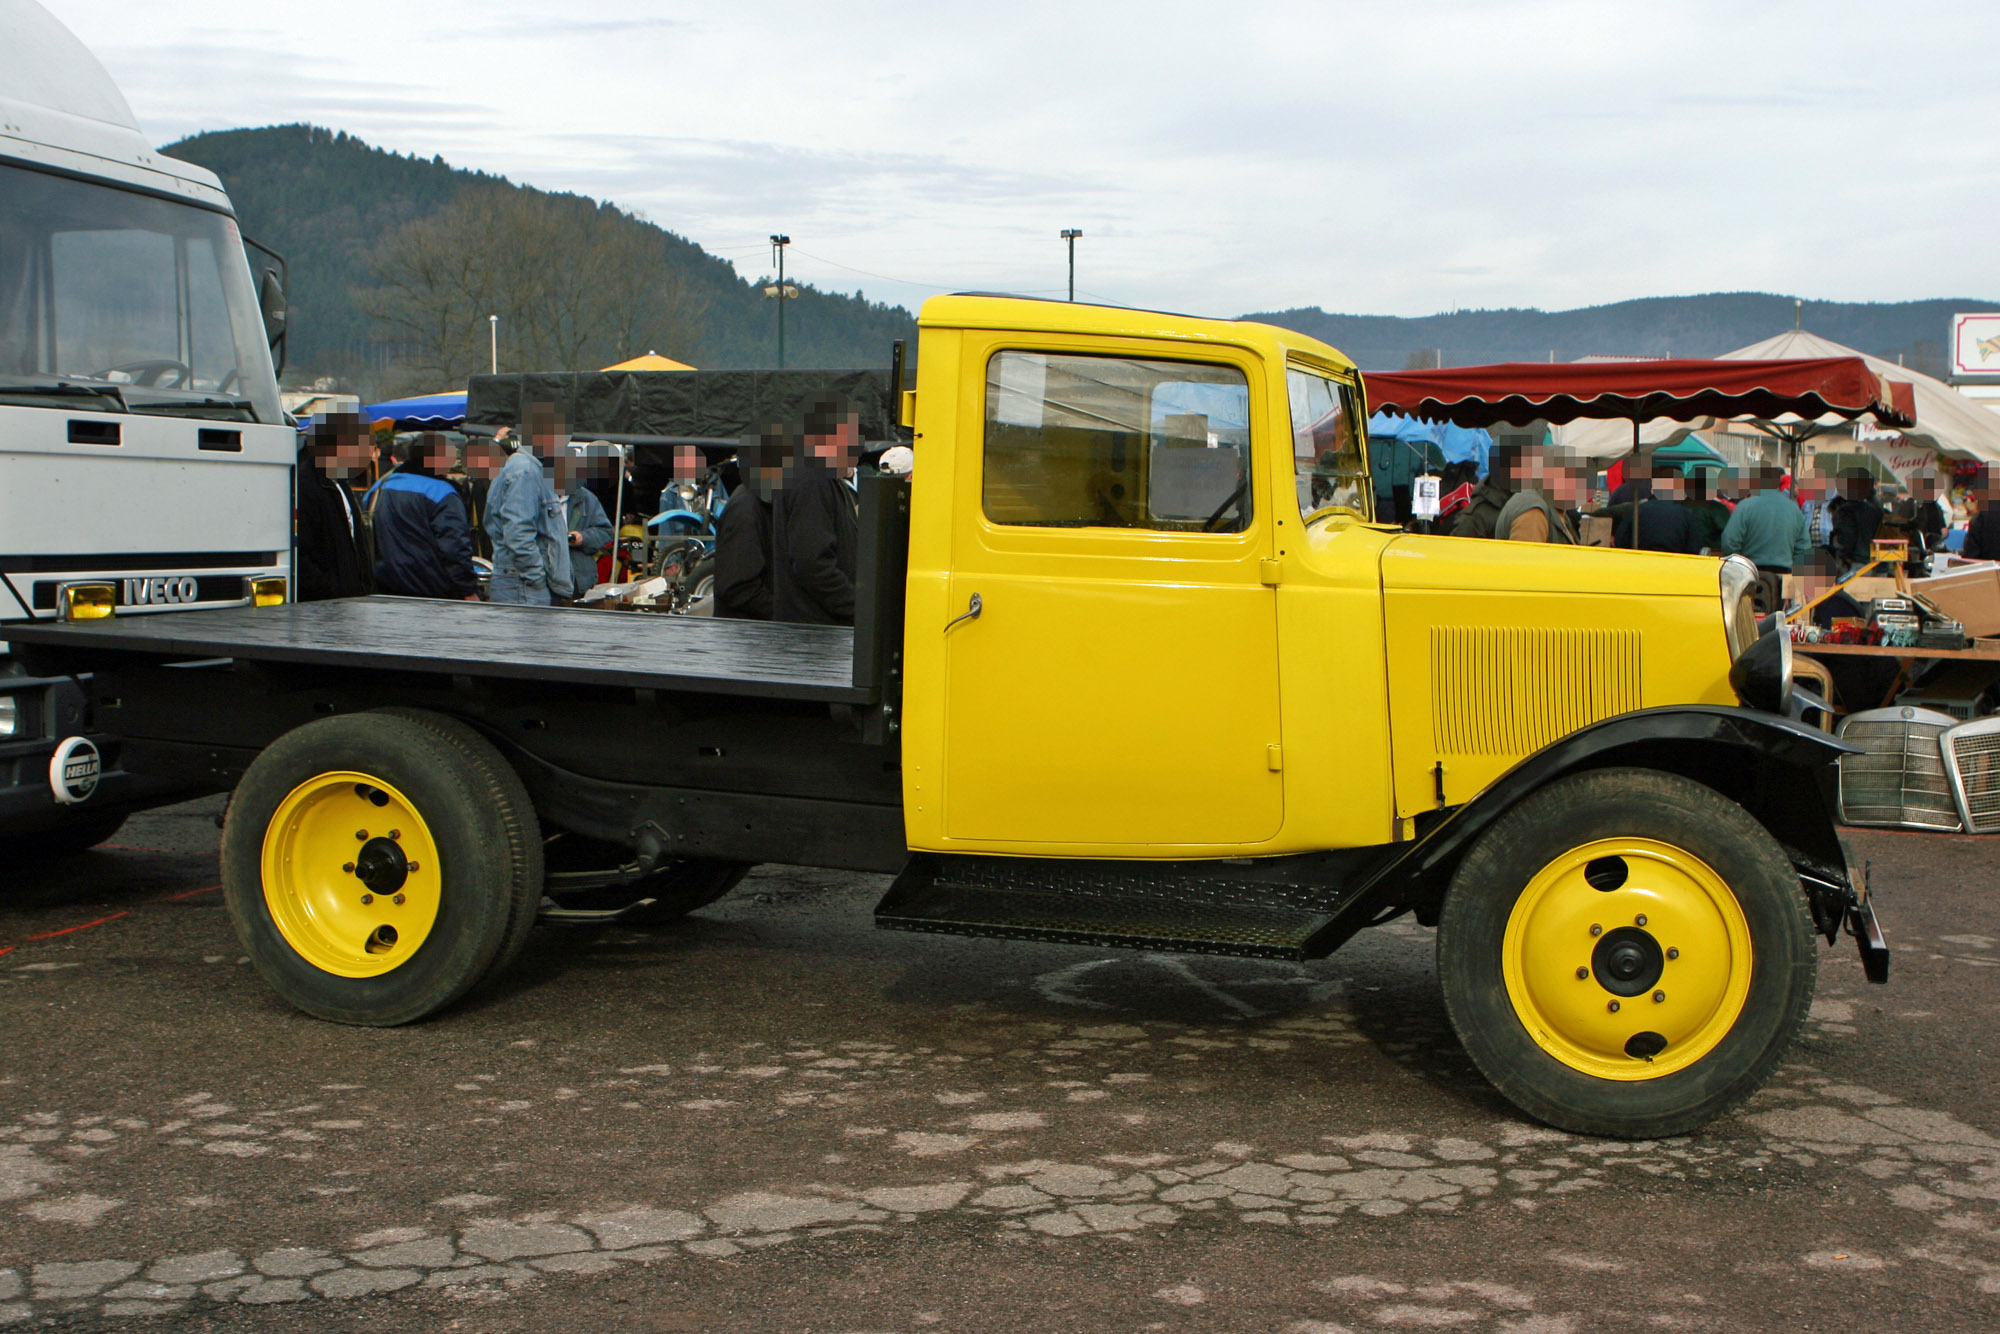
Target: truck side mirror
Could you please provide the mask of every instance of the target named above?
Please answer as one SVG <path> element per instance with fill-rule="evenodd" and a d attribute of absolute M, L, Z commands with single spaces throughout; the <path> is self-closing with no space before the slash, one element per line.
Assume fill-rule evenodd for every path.
<path fill-rule="evenodd" d="M 288 305 L 278 273 L 273 269 L 264 269 L 259 290 L 259 302 L 264 329 L 273 357 L 275 375 L 284 369 L 288 318 Z"/>

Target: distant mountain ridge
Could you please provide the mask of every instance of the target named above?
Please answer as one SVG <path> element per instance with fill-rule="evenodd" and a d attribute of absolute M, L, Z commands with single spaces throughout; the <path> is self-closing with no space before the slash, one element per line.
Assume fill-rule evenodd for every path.
<path fill-rule="evenodd" d="M 244 233 L 286 256 L 290 267 L 288 290 L 294 314 L 289 360 L 298 373 L 344 375 L 369 394 L 420 387 L 398 382 L 391 349 L 354 295 L 375 282 L 372 259 L 384 236 L 406 223 L 438 214 L 468 189 L 509 189 L 550 194 L 443 162 L 389 152 L 350 135 L 308 124 L 208 132 L 163 147 L 162 152 L 215 170 L 232 196 Z M 630 225 L 648 230 L 662 264 L 675 268 L 707 303 L 701 333 L 692 347 L 660 347 L 657 351 L 699 366 L 718 369 L 776 365 L 776 309 L 759 288 L 740 278 L 730 264 L 675 233 L 633 217 Z M 915 319 L 906 309 L 798 284 L 801 296 L 787 303 L 787 362 L 796 368 L 886 367 L 894 338 L 915 339 Z"/>
<path fill-rule="evenodd" d="M 405 224 L 439 214 L 468 189 L 510 189 L 549 194 L 444 162 L 386 151 L 340 131 L 294 124 L 204 133 L 165 146 L 162 151 L 217 171 L 235 203 L 245 234 L 287 255 L 294 315 L 288 381 L 307 373 L 345 375 L 366 393 L 438 386 L 398 384 L 392 349 L 353 295 L 373 283 L 372 257 L 385 236 Z M 1570 360 L 1587 355 L 1713 356 L 1792 328 L 1795 299 L 1763 292 L 1644 298 L 1560 312 L 1531 309 L 1464 310 L 1419 317 L 1338 314 L 1313 306 L 1243 315 L 1296 330 L 1335 345 L 1368 370 L 1520 360 Z M 680 235 L 635 218 L 632 225 L 647 229 L 661 257 L 707 300 L 704 324 L 695 346 L 656 350 L 707 368 L 771 367 L 776 359 L 775 306 L 728 264 Z M 905 308 L 799 285 L 802 295 L 787 308 L 787 361 L 797 368 L 847 368 L 885 364 L 894 338 L 915 339 L 915 317 Z M 1944 375 L 1947 320 L 1952 313 L 2000 310 L 1993 301 L 1952 298 L 1881 304 L 1804 302 L 1805 329 L 1932 375 Z"/>
<path fill-rule="evenodd" d="M 1812 333 L 1943 379 L 1949 318 L 1954 313 L 2000 310 L 2000 303 L 1965 297 L 1873 304 L 1805 301 L 1801 310 L 1793 297 L 1764 293 L 1723 293 L 1691 296 L 1648 298 L 1564 311 L 1528 309 L 1467 310 L 1416 318 L 1335 314 L 1313 306 L 1243 316 L 1302 332 L 1338 347 L 1365 370 L 1398 370 L 1417 364 L 1463 365 L 1518 361 L 1566 361 L 1588 356 L 1652 356 L 1711 357 L 1756 343 L 1792 328 L 1796 316 Z"/>

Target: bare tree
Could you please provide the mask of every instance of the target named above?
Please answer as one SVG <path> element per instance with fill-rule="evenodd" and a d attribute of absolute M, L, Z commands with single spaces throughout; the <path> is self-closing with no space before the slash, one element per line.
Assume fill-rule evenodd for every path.
<path fill-rule="evenodd" d="M 649 225 L 609 205 L 518 188 L 471 189 L 435 215 L 411 222 L 384 237 L 373 258 L 377 285 L 357 294 L 364 310 L 376 320 L 382 339 L 399 347 L 406 370 L 453 385 L 488 366 L 487 316 L 500 316 L 504 364 L 515 369 L 578 370 L 595 368 L 652 348 L 686 349 L 700 337 L 707 303 L 669 257 L 666 237 Z"/>

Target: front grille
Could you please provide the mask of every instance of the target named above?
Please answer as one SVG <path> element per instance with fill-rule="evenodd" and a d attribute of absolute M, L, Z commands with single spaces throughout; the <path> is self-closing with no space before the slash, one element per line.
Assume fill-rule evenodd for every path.
<path fill-rule="evenodd" d="M 1958 723 L 1947 714 L 1908 705 L 1857 712 L 1840 723 L 1840 738 L 1863 747 L 1864 753 L 1843 755 L 1840 760 L 1840 804 L 1842 821 L 1849 825 L 1902 827 L 1938 831 L 1959 831 L 1963 825 L 1946 771 L 1939 740 Z"/>
<path fill-rule="evenodd" d="M 65 584 L 83 582 L 108 582 L 114 586 L 118 609 L 122 612 L 139 607 L 169 607 L 180 605 L 241 602 L 249 596 L 246 575 L 206 575 L 192 577 L 196 592 L 193 598 L 183 598 L 178 602 L 128 599 L 128 583 L 141 581 L 139 577 L 107 576 L 83 576 L 35 582 L 32 592 L 32 606 L 38 611 L 56 610 L 59 589 Z"/>
<path fill-rule="evenodd" d="M 1966 831 L 1973 833 L 2000 833 L 2000 718 L 1986 718 L 1952 728 L 1940 738 L 1940 747 L 1957 807 Z"/>

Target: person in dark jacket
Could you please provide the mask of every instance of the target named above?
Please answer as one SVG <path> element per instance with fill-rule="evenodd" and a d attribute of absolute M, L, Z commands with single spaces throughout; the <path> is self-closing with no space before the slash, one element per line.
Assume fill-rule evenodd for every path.
<path fill-rule="evenodd" d="M 1990 466 L 1983 469 L 1970 491 L 1972 498 L 1978 507 L 1978 512 L 1969 523 L 1962 553 L 1969 560 L 2000 560 L 2000 481 Z"/>
<path fill-rule="evenodd" d="M 772 511 L 774 620 L 852 626 L 855 615 L 855 578 L 858 537 L 858 499 L 852 480 L 860 443 L 859 414 L 842 401 L 831 400 L 818 403 L 806 418 L 803 449 L 774 497 Z"/>
<path fill-rule="evenodd" d="M 402 435 L 390 446 L 395 465 L 364 497 L 363 507 L 370 517 L 376 550 L 375 579 L 378 592 L 402 596 L 468 600 L 478 599 L 478 581 L 473 562 L 472 536 L 464 502 L 456 486 L 426 470 L 421 438 Z"/>
<path fill-rule="evenodd" d="M 1613 516 L 1613 546 L 1620 548 L 1699 555 L 1702 535 L 1693 512 L 1679 500 L 1683 493 L 1682 479 L 1671 465 L 1661 465 L 1653 478 L 1629 481 L 1611 494 L 1606 512 Z M 1633 528 L 1635 517 L 1638 528 L 1636 546 Z"/>
<path fill-rule="evenodd" d="M 352 493 L 343 479 L 348 472 L 365 464 L 367 453 L 366 433 L 355 414 L 330 414 L 316 422 L 300 446 L 296 467 L 297 563 L 294 573 L 296 601 L 306 601 L 365 595 L 371 589 L 361 553 L 362 528 Z"/>
<path fill-rule="evenodd" d="M 1474 490 L 1469 504 L 1456 516 L 1449 531 L 1451 537 L 1493 538 L 1499 517 L 1513 496 L 1510 479 L 1523 452 L 1519 446 L 1497 446 L 1490 452 L 1488 475 Z"/>
<path fill-rule="evenodd" d="M 773 455 L 782 460 L 782 436 L 747 435 L 739 446 L 738 461 L 739 486 L 730 493 L 716 526 L 714 558 L 714 614 L 724 618 L 772 620 L 774 610 L 774 565 L 772 557 L 772 493 L 782 469 L 773 465 Z"/>
<path fill-rule="evenodd" d="M 1856 468 L 1848 471 L 1842 478 L 1842 494 L 1831 506 L 1832 532 L 1829 547 L 1834 556 L 1839 575 L 1843 578 L 1871 559 L 1874 539 L 1882 521 L 1884 510 L 1876 501 L 1874 480 L 1865 469 Z"/>

